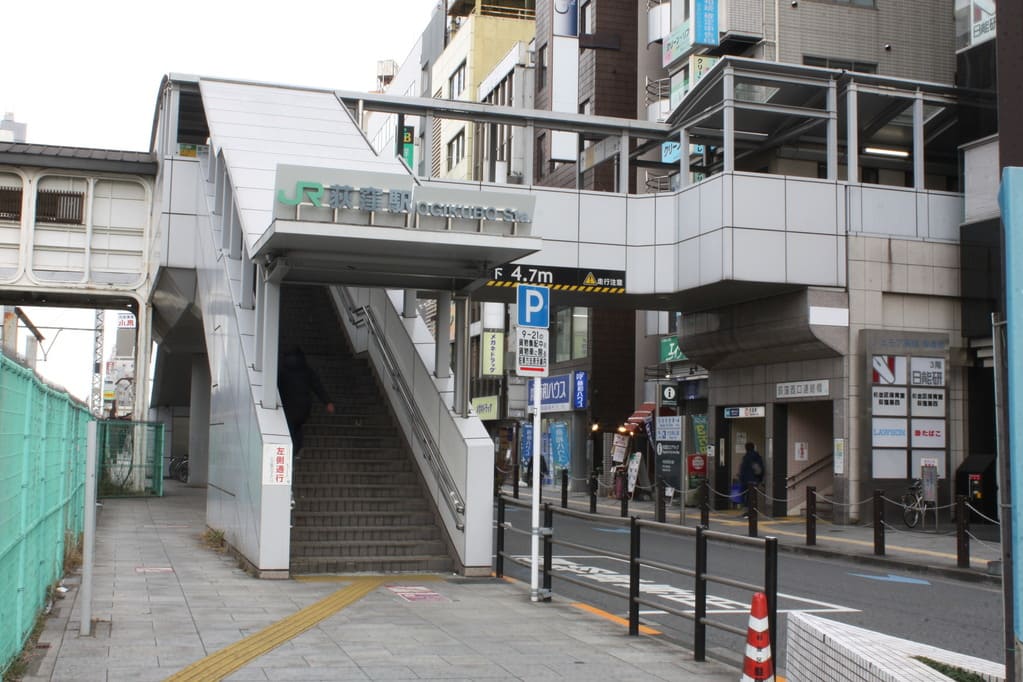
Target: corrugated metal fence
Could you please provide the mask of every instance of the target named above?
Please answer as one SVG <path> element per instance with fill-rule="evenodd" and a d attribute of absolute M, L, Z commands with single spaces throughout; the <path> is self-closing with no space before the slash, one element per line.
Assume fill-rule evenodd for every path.
<path fill-rule="evenodd" d="M 40 381 L 33 372 L 0 354 L 0 670 L 6 670 L 21 650 L 46 602 L 48 590 L 62 576 L 66 553 L 76 550 L 83 527 L 84 483 L 86 448 L 86 426 L 91 417 L 85 405 Z"/>

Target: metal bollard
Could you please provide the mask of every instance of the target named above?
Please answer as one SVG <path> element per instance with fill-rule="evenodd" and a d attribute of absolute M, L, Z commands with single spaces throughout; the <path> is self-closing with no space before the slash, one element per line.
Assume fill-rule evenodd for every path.
<path fill-rule="evenodd" d="M 747 496 L 748 522 L 748 533 L 749 537 L 757 537 L 758 531 L 758 503 L 756 486 L 750 483 L 746 492 Z"/>
<path fill-rule="evenodd" d="M 518 461 L 513 466 L 513 495 L 514 499 L 519 499 L 520 468 Z"/>
<path fill-rule="evenodd" d="M 506 504 L 503 496 L 498 496 L 497 521 L 497 535 L 496 562 L 495 571 L 497 578 L 502 578 L 504 573 L 505 522 L 506 510 L 505 508 Z"/>
<path fill-rule="evenodd" d="M 596 471 L 590 473 L 590 500 L 589 513 L 594 514 L 597 512 L 597 494 L 599 486 Z"/>
<path fill-rule="evenodd" d="M 665 522 L 666 513 L 665 504 L 664 485 L 663 481 L 659 481 L 652 487 L 654 488 L 655 502 L 655 520 L 661 523 Z"/>
<path fill-rule="evenodd" d="M 704 478 L 701 483 L 700 521 L 700 525 L 705 528 L 709 528 L 710 508 L 710 486 L 708 478 Z"/>
<path fill-rule="evenodd" d="M 811 546 L 816 545 L 816 486 L 807 486 L 806 491 L 806 545 Z"/>
<path fill-rule="evenodd" d="M 628 493 L 623 487 L 620 500 L 621 510 L 620 512 L 621 518 L 627 518 L 629 505 Z"/>
<path fill-rule="evenodd" d="M 874 546 L 874 554 L 880 556 L 885 556 L 885 534 L 884 523 L 883 490 L 875 490 L 873 497 Z"/>
<path fill-rule="evenodd" d="M 696 527 L 696 541 L 694 574 L 694 641 L 693 648 L 695 661 L 704 661 L 706 656 L 706 623 L 707 591 L 707 539 L 704 533 L 704 527 Z"/>
<path fill-rule="evenodd" d="M 568 497 L 569 475 L 567 467 L 566 469 L 562 469 L 561 484 L 561 508 L 568 508 Z"/>
<path fill-rule="evenodd" d="M 633 516 L 630 522 L 630 538 L 629 601 L 629 636 L 638 636 L 639 632 L 640 569 L 639 559 L 640 555 L 640 530 L 637 517 Z"/>
<path fill-rule="evenodd" d="M 966 502 L 966 497 L 959 494 L 956 498 L 956 526 L 957 548 L 957 566 L 960 568 L 970 568 L 970 539 L 968 533 L 968 520 Z"/>
<path fill-rule="evenodd" d="M 545 595 L 542 601 L 551 601 L 551 595 L 553 552 L 553 510 L 550 503 L 544 503 L 544 524 L 545 532 L 543 538 L 543 573 L 542 588 Z"/>

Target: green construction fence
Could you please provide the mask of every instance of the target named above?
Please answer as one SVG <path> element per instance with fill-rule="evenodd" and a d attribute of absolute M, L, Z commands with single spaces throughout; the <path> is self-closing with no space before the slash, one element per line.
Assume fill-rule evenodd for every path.
<path fill-rule="evenodd" d="M 0 671 L 6 672 L 19 655 L 47 601 L 49 589 L 63 576 L 66 554 L 77 549 L 83 529 L 87 425 L 91 418 L 86 405 L 41 381 L 33 371 L 0 354 Z"/>

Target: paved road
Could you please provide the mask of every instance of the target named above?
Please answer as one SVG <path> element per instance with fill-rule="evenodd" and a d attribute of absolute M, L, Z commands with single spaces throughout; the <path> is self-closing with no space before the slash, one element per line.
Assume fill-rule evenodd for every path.
<path fill-rule="evenodd" d="M 844 559 L 810 557 L 783 552 L 779 558 L 779 621 L 777 664 L 784 670 L 784 640 L 785 612 L 802 610 L 888 634 L 996 661 L 1002 661 L 1001 588 L 988 582 L 970 582 L 864 564 Z M 552 587 L 557 596 L 579 599 L 619 617 L 627 617 L 628 562 L 625 558 L 601 557 L 577 548 L 565 548 L 555 543 L 555 574 L 570 575 L 587 582 L 613 588 L 624 596 L 611 596 L 556 579 Z M 593 524 L 559 515 L 555 522 L 555 537 L 584 545 L 604 548 L 609 553 L 628 556 L 628 531 L 611 518 L 606 524 Z M 749 582 L 763 581 L 763 554 L 743 547 L 713 543 L 708 568 L 711 573 Z M 692 578 L 653 568 L 643 568 L 644 592 L 689 612 L 692 604 Z M 689 538 L 647 531 L 642 536 L 641 557 L 691 569 L 694 555 L 693 543 Z M 750 593 L 729 586 L 713 585 L 709 591 L 714 601 L 708 606 L 710 617 L 743 629 L 748 621 Z M 644 606 L 641 621 L 686 646 L 692 646 L 692 622 Z M 707 635 L 710 654 L 732 663 L 740 662 L 745 639 L 712 628 Z M 506 550 L 529 560 L 529 537 L 510 533 Z M 529 526 L 529 509 L 509 507 L 507 519 L 518 529 Z M 506 564 L 506 573 L 529 582 L 529 568 Z"/>

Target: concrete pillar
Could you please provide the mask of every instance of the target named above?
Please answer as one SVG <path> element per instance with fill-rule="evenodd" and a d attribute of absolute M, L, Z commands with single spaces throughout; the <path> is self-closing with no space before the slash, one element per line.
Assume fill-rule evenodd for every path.
<path fill-rule="evenodd" d="M 734 71 L 730 67 L 725 70 L 723 78 L 723 102 L 724 106 L 723 117 L 723 139 L 724 155 L 723 172 L 728 173 L 734 172 L 735 152 L 735 102 Z"/>
<path fill-rule="evenodd" d="M 279 317 L 280 307 L 280 285 L 268 280 L 265 285 L 263 324 L 262 329 L 257 329 L 257 334 L 262 334 L 263 344 L 262 365 L 263 369 L 262 406 L 268 409 L 276 409 L 278 405 L 277 381 Z"/>
<path fill-rule="evenodd" d="M 689 132 L 687 128 L 683 128 L 680 132 L 679 186 L 680 188 L 687 187 L 691 181 L 691 176 L 689 152 L 690 142 Z"/>
<path fill-rule="evenodd" d="M 454 298 L 455 318 L 455 356 L 454 409 L 457 414 L 463 417 L 468 416 L 469 402 L 469 354 L 470 350 L 469 335 L 469 299 L 465 296 L 458 296 Z"/>
<path fill-rule="evenodd" d="M 437 309 L 436 327 L 435 374 L 436 378 L 446 378 L 452 375 L 450 371 L 451 365 L 450 328 L 451 318 L 450 311 L 452 298 L 450 292 L 442 292 L 437 295 L 436 311 Z"/>
<path fill-rule="evenodd" d="M 858 158 L 859 154 L 858 131 L 858 106 L 857 87 L 855 82 L 850 82 L 846 91 L 847 120 L 847 171 L 846 178 L 848 183 L 859 183 L 860 179 Z"/>
<path fill-rule="evenodd" d="M 827 111 L 828 115 L 827 124 L 827 179 L 831 181 L 837 180 L 838 174 L 838 128 L 837 95 L 837 83 L 833 79 L 828 84 L 827 99 Z"/>
<path fill-rule="evenodd" d="M 620 137 L 618 190 L 619 193 L 627 194 L 629 190 L 630 166 L 629 156 L 630 152 L 629 147 L 629 136 L 627 132 L 623 132 Z"/>
<path fill-rule="evenodd" d="M 189 415 L 188 454 L 189 458 L 189 477 L 188 486 L 193 487 L 205 487 L 208 480 L 209 446 L 211 380 L 208 364 L 208 357 L 204 354 L 194 354 L 192 358 Z"/>
<path fill-rule="evenodd" d="M 415 318 L 418 314 L 418 306 L 417 291 L 414 289 L 404 289 L 403 309 L 402 316 L 405 318 Z"/>
<path fill-rule="evenodd" d="M 530 186 L 534 184 L 535 164 L 534 155 L 536 143 L 534 124 L 530 122 L 525 125 L 525 138 L 523 168 L 523 185 Z"/>
<path fill-rule="evenodd" d="M 913 105 L 913 146 L 912 150 L 914 183 L 914 189 L 921 191 L 925 189 L 925 163 L 924 140 L 924 103 L 922 91 L 917 90 Z"/>

